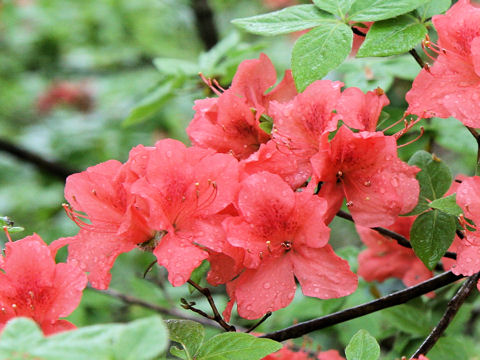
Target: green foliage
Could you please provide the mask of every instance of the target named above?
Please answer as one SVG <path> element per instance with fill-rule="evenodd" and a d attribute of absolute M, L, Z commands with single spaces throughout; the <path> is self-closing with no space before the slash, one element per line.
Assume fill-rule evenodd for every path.
<path fill-rule="evenodd" d="M 410 240 L 416 255 L 420 258 L 427 268 L 432 270 L 450 246 L 454 239 L 456 229 L 455 216 L 437 210 L 433 210 L 421 214 L 416 219 L 412 226 L 410 233 Z"/>
<path fill-rule="evenodd" d="M 415 9 L 427 1 L 425 0 L 356 0 L 349 10 L 348 19 L 352 21 L 357 21 L 361 22 L 366 21 L 377 21 L 392 18 L 409 12 Z"/>
<path fill-rule="evenodd" d="M 313 0 L 314 4 L 319 8 L 339 17 L 343 20 L 350 9 L 355 0 Z"/>
<path fill-rule="evenodd" d="M 457 205 L 456 200 L 456 194 L 452 194 L 452 195 L 432 201 L 429 205 L 432 208 L 437 209 L 447 214 L 455 216 L 458 216 L 464 211 Z"/>
<path fill-rule="evenodd" d="M 292 54 L 292 71 L 298 91 L 302 91 L 311 83 L 322 78 L 330 71 L 334 69 L 343 62 L 348 55 L 351 49 L 353 37 L 351 29 L 343 23 L 339 22 L 336 23 L 322 24 L 299 38 L 295 44 Z"/>
<path fill-rule="evenodd" d="M 388 56 L 401 54 L 410 50 L 423 40 L 427 32 L 427 28 L 414 17 L 410 15 L 402 15 L 395 18 L 382 21 L 375 22 L 368 32 L 364 42 L 357 53 L 356 57 L 383 56 Z"/>
<path fill-rule="evenodd" d="M 299 5 L 288 7 L 284 9 L 270 13 L 247 18 L 236 19 L 231 22 L 243 30 L 256 34 L 267 36 L 271 36 L 289 33 L 312 28 L 327 22 L 335 22 L 335 20 L 331 15 L 320 10 L 313 5 Z"/>
<path fill-rule="evenodd" d="M 422 22 L 428 19 L 437 14 L 440 14 L 446 11 L 451 5 L 452 1 L 450 0 L 429 0 L 422 5 L 423 6 L 418 7 L 416 11 L 422 19 Z"/>
<path fill-rule="evenodd" d="M 367 330 L 360 330 L 353 336 L 345 350 L 347 360 L 377 360 L 380 355 L 380 348 L 377 342 L 374 337 L 369 334 Z"/>
<path fill-rule="evenodd" d="M 278 350 L 283 346 L 279 343 L 268 339 L 261 339 L 249 334 L 232 332 L 219 334 L 211 338 L 204 342 L 205 333 L 202 325 L 193 321 L 183 320 L 168 320 L 167 324 L 170 334 L 171 340 L 179 343 L 183 346 L 183 351 L 173 346 L 170 350 L 172 354 L 183 359 L 190 360 L 257 360 L 262 358 L 269 354 Z"/>
<path fill-rule="evenodd" d="M 168 342 L 168 335 L 163 320 L 158 316 L 132 321 L 128 324 L 111 324 L 90 326 L 45 337 L 42 332 L 32 320 L 25 318 L 18 318 L 9 322 L 3 331 L 0 338 L 0 358 L 8 358 L 23 354 L 24 358 L 30 359 L 59 360 L 63 359 L 80 360 L 122 360 L 133 359 L 146 360 L 155 359 L 166 350 Z"/>
<path fill-rule="evenodd" d="M 419 167 L 421 170 L 416 177 L 420 185 L 420 190 L 419 201 L 417 205 L 408 215 L 416 215 L 421 213 L 429 208 L 429 202 L 441 198 L 450 187 L 452 180 L 452 175 L 450 170 L 446 164 L 439 158 L 425 151 L 418 151 L 409 160 L 408 164 Z"/>

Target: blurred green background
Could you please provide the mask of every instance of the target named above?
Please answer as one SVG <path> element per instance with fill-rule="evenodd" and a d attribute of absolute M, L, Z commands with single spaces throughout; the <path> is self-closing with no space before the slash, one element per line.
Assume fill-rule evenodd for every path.
<path fill-rule="evenodd" d="M 62 173 L 48 171 L 12 155 L 12 148 L 20 148 L 55 163 L 66 171 L 79 171 L 109 159 L 127 160 L 129 149 L 138 144 L 152 145 L 158 139 L 169 137 L 188 142 L 184 129 L 193 118 L 193 100 L 212 95 L 197 75 L 200 70 L 206 77 L 216 77 L 223 86 L 228 86 L 240 62 L 264 52 L 272 59 L 280 76 L 290 65 L 290 56 L 295 36 L 264 38 L 238 33 L 230 23 L 231 19 L 250 16 L 272 10 L 271 4 L 255 0 L 211 0 L 210 4 L 216 36 L 210 36 L 210 41 L 201 38 L 196 21 L 198 14 L 208 15 L 197 0 L 111 0 L 89 1 L 39 0 L 7 0 L 0 4 L 0 215 L 7 215 L 26 230 L 13 236 L 18 239 L 36 231 L 47 242 L 77 233 L 77 229 L 62 210 L 64 179 Z M 441 314 L 451 289 L 439 293 L 428 308 L 421 298 L 412 307 L 378 313 L 318 332 L 297 342 L 311 343 L 313 349 L 317 347 L 342 349 L 358 329 L 365 328 L 382 343 L 382 347 L 392 351 L 383 358 L 391 358 L 415 348 Z M 399 119 L 405 109 L 404 95 L 419 70 L 412 58 L 404 56 L 390 59 L 350 59 L 328 77 L 367 91 L 380 86 L 387 91 L 392 103 L 386 110 L 389 115 L 387 123 Z M 135 251 L 121 255 L 113 270 L 112 288 L 166 307 L 177 306 L 181 297 L 195 300 L 200 307 L 207 309 L 205 300 L 189 292 L 187 286 L 172 288 L 165 280 L 165 272 L 157 267 L 144 280 L 141 275 L 154 259 L 151 254 Z M 426 134 L 412 146 L 402 149 L 401 155 L 406 159 L 416 150 L 428 148 L 441 156 L 455 173 L 473 174 L 477 144 L 456 119 L 437 120 L 426 126 Z M 324 301 L 297 296 L 291 306 L 275 313 L 259 330 L 266 332 L 373 299 L 379 293 L 383 294 L 404 287 L 398 280 L 390 280 L 382 284 L 361 283 L 358 291 L 348 298 Z M 150 311 L 138 306 L 129 306 L 118 300 L 88 289 L 80 306 L 70 318 L 77 326 L 115 321 L 125 321 L 146 315 Z M 361 246 L 351 224 L 341 219 L 333 221 L 332 243 L 354 268 Z M 459 348 L 458 360 L 475 348 L 472 341 L 455 335 L 468 321 L 467 312 L 475 307 L 468 303 L 442 346 Z M 226 302 L 223 289 L 218 288 L 215 297 L 221 309 Z M 403 316 L 409 312 L 428 314 L 425 321 Z M 418 136 L 418 129 L 405 137 L 407 141 Z M 472 324 L 471 334 L 478 332 L 477 326 Z M 249 322 L 239 321 L 241 325 L 248 326 Z"/>

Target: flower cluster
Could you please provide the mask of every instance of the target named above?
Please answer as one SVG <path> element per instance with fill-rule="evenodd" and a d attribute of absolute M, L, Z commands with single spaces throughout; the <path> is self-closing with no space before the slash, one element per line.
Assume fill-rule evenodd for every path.
<path fill-rule="evenodd" d="M 106 289 L 110 281 L 110 270 L 117 256 L 136 247 L 154 253 L 159 264 L 167 269 L 170 283 L 178 287 L 188 280 L 193 270 L 205 260 L 210 261 L 209 283 L 213 285 L 225 284 L 231 299 L 224 314 L 228 321 L 234 303 L 241 317 L 253 319 L 288 305 L 295 295 L 297 279 L 305 295 L 326 299 L 348 295 L 356 289 L 357 279 L 346 261 L 337 256 L 329 244 L 329 223 L 340 208 L 344 198 L 356 222 L 366 227 L 394 224 L 398 215 L 410 211 L 417 203 L 419 185 L 415 178 L 418 168 L 407 165 L 397 157 L 396 138 L 375 130 L 380 112 L 389 101 L 381 89 L 364 93 L 355 87 L 341 91 L 342 83 L 325 80 L 314 82 L 303 93 L 297 93 L 290 71 L 286 72 L 283 80 L 271 90 L 277 79 L 275 69 L 267 56 L 262 54 L 259 59 L 248 60 L 241 63 L 229 89 L 224 90 L 218 84 L 207 81 L 218 96 L 196 101 L 194 118 L 186 130 L 194 146 L 188 147 L 172 139 L 159 140 L 153 147 L 138 146 L 131 151 L 127 162 L 110 160 L 68 177 L 65 190 L 67 214 L 82 228 L 76 236 L 57 240 L 56 245 L 69 245 L 69 263 L 77 264 L 88 274 L 92 287 Z"/>
<path fill-rule="evenodd" d="M 19 316 L 28 317 L 36 321 L 46 335 L 75 328 L 73 324 L 65 320 L 59 320 L 60 317 L 68 316 L 78 305 L 87 282 L 85 274 L 77 267 L 70 263 L 55 263 L 55 256 L 58 249 L 54 246 L 48 247 L 38 235 L 34 234 L 16 242 L 6 243 L 5 256 L 0 256 L 0 267 L 3 271 L 0 275 L 0 331 L 10 319 Z"/>

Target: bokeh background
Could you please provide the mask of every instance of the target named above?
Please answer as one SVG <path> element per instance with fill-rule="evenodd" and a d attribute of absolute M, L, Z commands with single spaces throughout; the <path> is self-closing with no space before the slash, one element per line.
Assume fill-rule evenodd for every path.
<path fill-rule="evenodd" d="M 0 216 L 8 215 L 26 231 L 12 235 L 18 239 L 36 231 L 47 242 L 77 233 L 77 227 L 67 218 L 62 208 L 65 177 L 69 174 L 110 159 L 126 160 L 130 149 L 137 144 L 152 145 L 161 138 L 170 137 L 189 143 L 184 129 L 193 117 L 193 100 L 213 95 L 200 79 L 198 72 L 216 79 L 227 88 L 239 63 L 264 52 L 272 59 L 279 75 L 290 66 L 290 57 L 295 35 L 263 38 L 237 32 L 229 20 L 263 13 L 293 3 L 288 1 L 231 0 L 120 0 L 78 1 L 52 0 L 7 0 L 0 3 Z M 394 359 L 397 354 L 411 352 L 441 315 L 447 297 L 454 289 L 441 290 L 428 306 L 422 300 L 317 332 L 308 338 L 299 340 L 314 349 L 318 347 L 342 349 L 358 329 L 365 328 L 382 343 L 382 348 L 392 350 L 384 357 Z M 384 115 L 387 122 L 399 119 L 405 109 L 404 95 L 419 70 L 418 65 L 408 55 L 394 58 L 350 59 L 327 77 L 367 91 L 379 86 L 386 90 L 391 102 Z M 181 297 L 194 299 L 201 308 L 205 300 L 189 292 L 187 286 L 172 288 L 165 280 L 165 272 L 157 267 L 143 279 L 143 273 L 154 259 L 152 255 L 136 251 L 120 256 L 113 270 L 112 289 L 167 307 L 178 307 Z M 406 159 L 417 149 L 429 149 L 442 157 L 455 173 L 473 174 L 477 145 L 460 123 L 453 119 L 437 119 L 430 124 L 425 124 L 425 135 L 413 145 L 402 149 L 400 154 Z M 381 284 L 361 282 L 359 290 L 349 298 L 324 301 L 297 296 L 291 306 L 275 313 L 259 331 L 276 329 L 367 301 L 403 286 L 400 281 L 390 280 Z M 78 326 L 115 321 L 126 321 L 149 314 L 150 310 L 140 306 L 131 306 L 113 297 L 86 289 L 81 305 L 69 319 Z M 478 346 L 456 333 L 470 325 L 472 335 L 479 331 L 474 323 L 468 322 L 468 314 L 478 306 L 470 303 L 461 308 L 459 317 L 448 330 L 449 336 L 432 351 L 432 359 L 442 359 L 442 346 L 459 348 L 458 360 Z M 355 268 L 357 255 L 362 246 L 351 224 L 338 218 L 332 223 L 332 244 Z M 227 302 L 223 288 L 213 290 L 220 309 Z M 408 141 L 418 136 L 418 128 L 403 140 Z M 234 319 L 247 327 L 249 322 Z"/>

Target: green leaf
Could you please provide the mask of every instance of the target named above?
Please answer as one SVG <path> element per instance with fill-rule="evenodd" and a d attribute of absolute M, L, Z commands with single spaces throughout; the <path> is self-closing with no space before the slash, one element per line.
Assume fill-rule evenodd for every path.
<path fill-rule="evenodd" d="M 114 352 L 117 359 L 132 360 L 147 360 L 154 359 L 166 350 L 168 343 L 168 336 L 165 324 L 159 315 L 136 320 L 127 324 L 123 325 L 114 343 Z"/>
<path fill-rule="evenodd" d="M 350 9 L 355 0 L 312 0 L 317 7 L 330 13 L 338 16 L 342 19 L 344 19 L 346 14 Z"/>
<path fill-rule="evenodd" d="M 165 75 L 174 75 L 176 76 L 181 75 L 185 75 L 190 76 L 198 74 L 199 70 L 198 64 L 188 61 L 179 59 L 163 58 L 157 58 L 153 60 L 153 63 L 160 72 Z"/>
<path fill-rule="evenodd" d="M 279 35 L 312 28 L 317 26 L 326 22 L 336 22 L 336 19 L 331 15 L 318 9 L 315 5 L 296 5 L 277 11 L 261 15 L 245 18 L 236 19 L 231 22 L 238 27 L 248 32 L 261 35 L 270 36 Z"/>
<path fill-rule="evenodd" d="M 235 31 L 230 34 L 224 38 L 213 47 L 207 52 L 202 53 L 199 57 L 198 65 L 197 74 L 199 69 L 203 72 L 205 76 L 211 77 L 215 76 L 221 61 L 223 58 L 227 58 L 239 44 L 241 39 L 239 33 Z"/>
<path fill-rule="evenodd" d="M 306 34 L 302 35 L 295 43 L 292 54 L 292 71 L 298 91 L 303 91 L 308 85 L 317 80 L 321 79 L 330 71 L 334 69 L 343 62 L 350 52 L 352 44 L 353 36 L 351 29 L 345 23 L 335 23 L 323 24 L 315 28 Z"/>
<path fill-rule="evenodd" d="M 359 330 L 352 338 L 346 348 L 345 352 L 347 360 L 377 360 L 380 355 L 380 348 L 375 338 L 369 334 L 367 330 Z"/>
<path fill-rule="evenodd" d="M 425 310 L 409 304 L 405 304 L 388 309 L 385 310 L 382 315 L 388 322 L 392 326 L 397 329 L 411 335 L 421 337 L 426 336 L 431 330 L 430 325 L 427 319 Z"/>
<path fill-rule="evenodd" d="M 31 350 L 40 345 L 45 340 L 42 332 L 36 323 L 32 319 L 20 317 L 10 320 L 1 333 L 0 342 L 0 354 L 2 359 L 7 359 L 14 353 L 21 353 L 28 354 Z"/>
<path fill-rule="evenodd" d="M 416 176 L 417 179 L 420 185 L 420 190 L 419 201 L 416 207 L 409 213 L 406 215 L 417 215 L 430 208 L 429 202 L 442 197 L 449 188 L 452 181 L 452 175 L 450 170 L 447 165 L 436 156 L 425 151 L 422 150 L 415 153 L 408 162 L 408 164 L 418 166 L 421 170 Z"/>
<path fill-rule="evenodd" d="M 191 280 L 198 284 L 200 283 L 204 276 L 210 268 L 210 265 L 208 261 L 204 260 L 201 264 L 201 265 L 196 268 L 192 273 L 190 277 Z M 188 284 L 188 287 L 190 294 L 194 292 L 196 290 L 195 289 L 192 285 Z"/>
<path fill-rule="evenodd" d="M 428 354 L 428 359 L 441 360 L 464 359 L 471 359 L 468 354 L 468 346 L 465 342 L 465 336 L 462 334 L 458 334 L 457 336 L 453 336 L 441 337 L 435 345 Z"/>
<path fill-rule="evenodd" d="M 173 90 L 177 88 L 183 84 L 183 76 L 178 78 L 170 78 L 162 82 L 155 91 L 148 96 L 132 109 L 128 117 L 122 123 L 123 126 L 129 126 L 143 122 L 145 120 L 156 112 L 174 95 Z"/>
<path fill-rule="evenodd" d="M 196 360 L 258 360 L 282 348 L 282 344 L 269 339 L 261 339 L 249 334 L 230 332 L 217 335 L 208 340 L 200 349 L 197 355 Z"/>
<path fill-rule="evenodd" d="M 352 21 L 377 21 L 392 18 L 409 12 L 415 9 L 427 1 L 425 0 L 356 0 L 352 6 L 348 14 L 348 19 Z"/>
<path fill-rule="evenodd" d="M 269 116 L 265 114 L 262 114 L 260 118 L 260 122 L 259 126 L 265 133 L 270 134 L 271 134 L 273 127 L 273 119 Z"/>
<path fill-rule="evenodd" d="M 455 216 L 450 215 L 437 210 L 432 210 L 418 216 L 412 226 L 410 233 L 410 240 L 415 253 L 422 261 L 426 267 L 432 270 L 448 249 L 453 241 L 456 229 Z"/>
<path fill-rule="evenodd" d="M 417 8 L 416 12 L 421 16 L 422 22 L 430 18 L 435 15 L 440 14 L 444 12 L 450 8 L 452 1 L 450 0 L 427 0 L 427 2 L 418 8 Z"/>
<path fill-rule="evenodd" d="M 454 216 L 458 216 L 464 211 L 457 205 L 456 200 L 456 194 L 452 194 L 452 195 L 432 201 L 429 205 L 432 208 L 437 209 L 447 214 L 449 214 Z"/>
<path fill-rule="evenodd" d="M 171 340 L 180 343 L 183 347 L 189 359 L 193 358 L 202 344 L 205 335 L 205 331 L 203 326 L 199 323 L 194 321 L 186 320 L 167 320 L 166 322 L 169 332 Z"/>
<path fill-rule="evenodd" d="M 361 57 L 388 56 L 401 54 L 410 50 L 423 40 L 427 32 L 427 28 L 414 17 L 410 15 L 402 15 L 395 18 L 382 21 L 375 22 L 369 30 L 365 39 L 356 56 Z"/>

